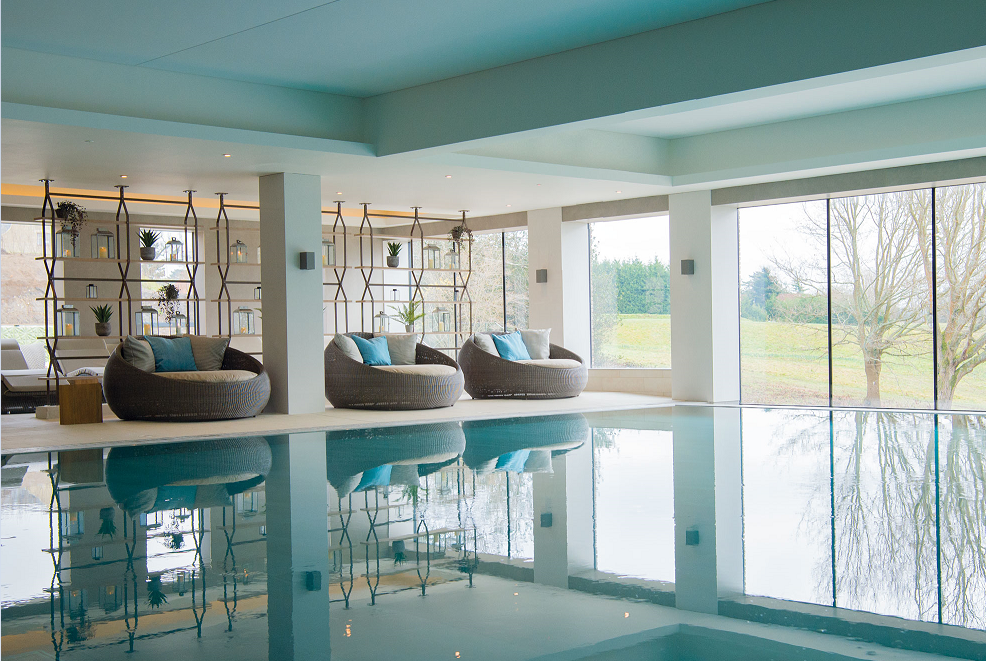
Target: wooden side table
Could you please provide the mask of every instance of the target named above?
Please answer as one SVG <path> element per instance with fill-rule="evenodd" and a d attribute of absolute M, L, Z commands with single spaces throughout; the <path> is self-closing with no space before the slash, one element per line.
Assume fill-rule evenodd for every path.
<path fill-rule="evenodd" d="M 58 387 L 59 403 L 59 421 L 61 425 L 77 424 L 102 423 L 102 387 L 97 377 L 85 376 L 87 377 L 67 377 L 67 383 L 60 383 Z"/>

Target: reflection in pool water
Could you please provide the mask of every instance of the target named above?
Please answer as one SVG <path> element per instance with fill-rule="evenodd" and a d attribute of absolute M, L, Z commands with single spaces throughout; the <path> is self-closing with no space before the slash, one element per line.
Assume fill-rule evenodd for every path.
<path fill-rule="evenodd" d="M 241 438 L 3 457 L 3 654 L 43 654 L 68 659 L 103 659 L 132 650 L 147 658 L 378 658 L 397 655 L 418 658 L 530 658 L 582 647 L 592 650 L 650 632 L 692 621 L 688 611 L 728 614 L 737 627 L 747 618 L 860 637 L 852 618 L 792 602 L 902 617 L 916 624 L 877 620 L 863 636 L 887 644 L 974 658 L 986 654 L 986 514 L 984 508 L 986 421 L 983 417 L 884 412 L 774 410 L 677 406 L 664 409 L 445 423 Z M 919 621 L 966 627 L 922 636 Z M 698 546 L 686 545 L 686 531 L 697 533 Z"/>

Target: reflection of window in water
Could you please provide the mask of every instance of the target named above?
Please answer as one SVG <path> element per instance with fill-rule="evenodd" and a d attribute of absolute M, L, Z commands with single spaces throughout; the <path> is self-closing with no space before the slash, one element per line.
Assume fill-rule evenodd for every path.
<path fill-rule="evenodd" d="M 99 597 L 100 603 L 105 612 L 112 612 L 116 610 L 122 605 L 119 598 L 120 592 L 115 585 L 110 585 L 99 588 Z"/>
<path fill-rule="evenodd" d="M 236 513 L 244 514 L 255 514 L 260 512 L 263 504 L 263 492 L 252 491 L 252 492 L 237 494 L 234 501 Z"/>
<path fill-rule="evenodd" d="M 97 561 L 103 558 L 103 546 L 97 546 L 92 548 L 92 559 Z"/>

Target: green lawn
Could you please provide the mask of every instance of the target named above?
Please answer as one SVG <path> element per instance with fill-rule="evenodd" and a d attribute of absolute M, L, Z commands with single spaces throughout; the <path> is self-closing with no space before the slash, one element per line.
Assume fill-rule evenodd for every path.
<path fill-rule="evenodd" d="M 741 341 L 743 398 L 746 402 L 772 404 L 827 404 L 828 388 L 827 328 L 825 324 L 797 324 L 771 321 L 759 322 L 742 319 L 741 324 Z M 610 342 L 596 349 L 594 366 L 602 367 L 670 367 L 670 318 L 666 315 L 622 315 Z M 931 345 L 930 332 L 916 338 L 907 349 L 908 356 L 886 356 L 881 377 L 881 402 L 886 407 L 931 407 L 933 396 Z M 865 397 L 865 382 L 861 352 L 856 345 L 848 342 L 833 347 L 833 394 L 836 405 L 862 405 Z M 986 366 L 982 366 L 960 382 L 952 408 L 983 408 L 986 404 Z"/>

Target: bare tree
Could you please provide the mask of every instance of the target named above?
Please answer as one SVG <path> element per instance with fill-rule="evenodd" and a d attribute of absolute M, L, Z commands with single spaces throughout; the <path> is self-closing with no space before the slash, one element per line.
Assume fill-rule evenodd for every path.
<path fill-rule="evenodd" d="M 950 410 L 956 389 L 961 380 L 986 361 L 986 184 L 936 188 L 936 229 L 937 273 L 938 407 Z M 935 286 L 930 261 L 930 228 L 928 223 L 917 222 L 916 232 L 921 245 L 921 252 L 925 257 L 924 272 L 928 290 Z"/>

